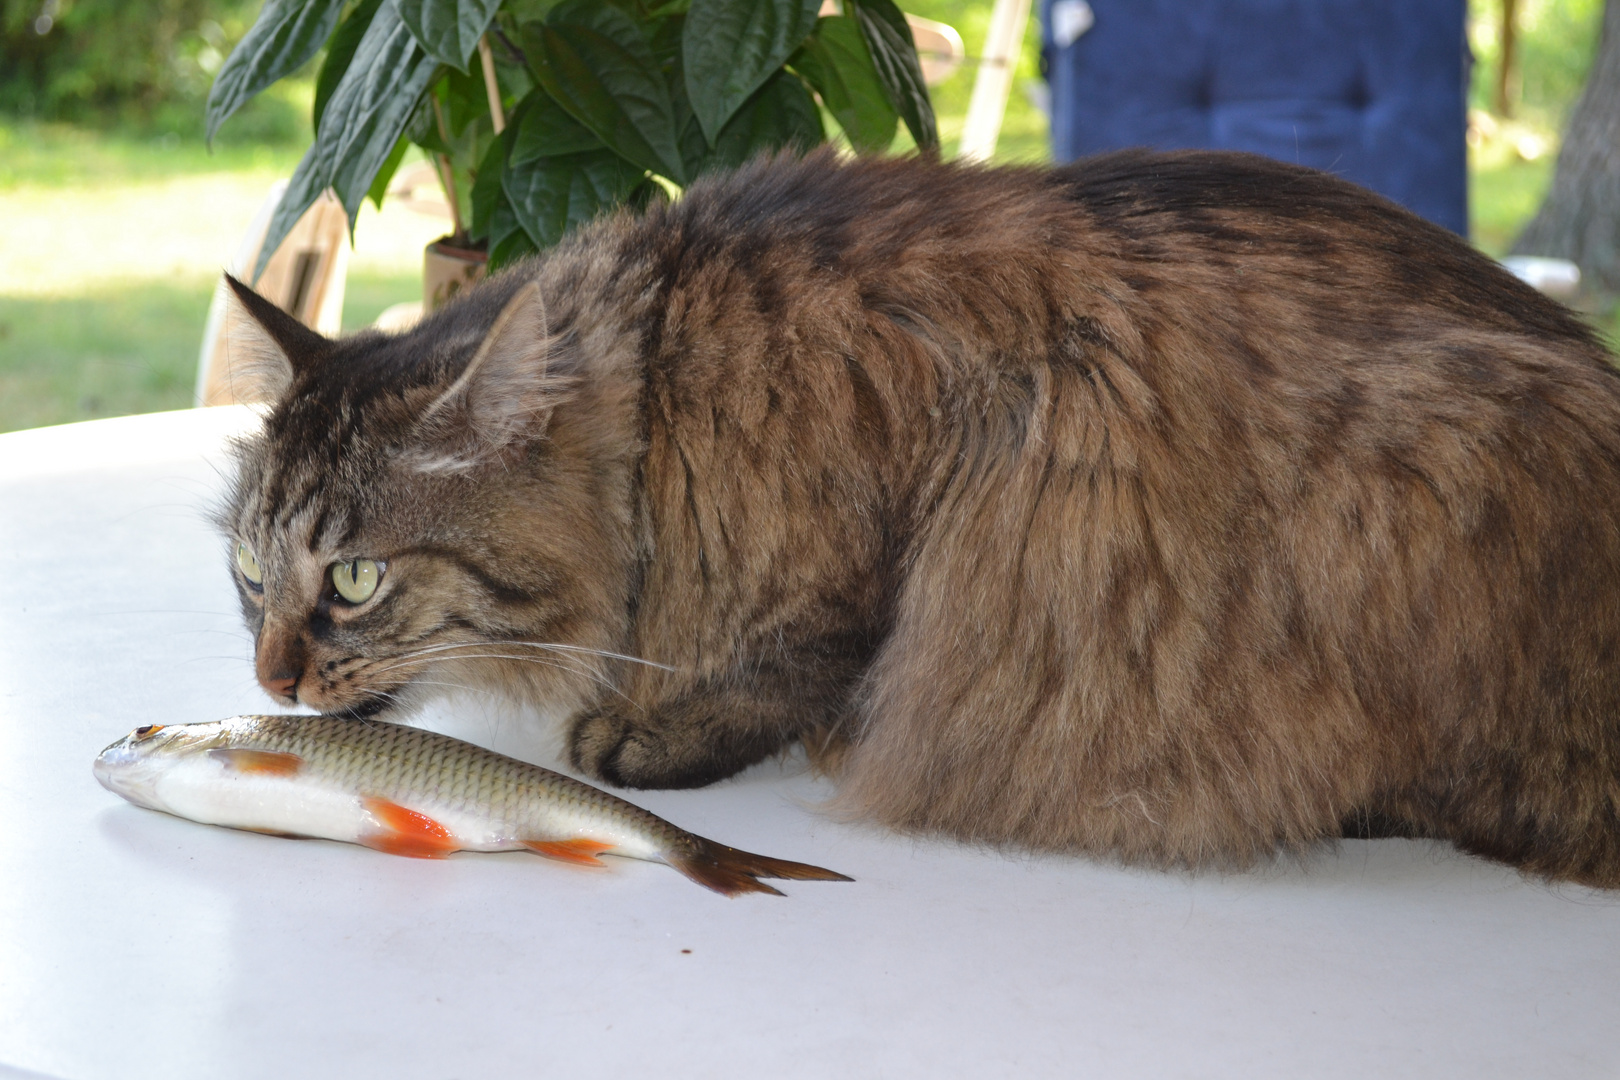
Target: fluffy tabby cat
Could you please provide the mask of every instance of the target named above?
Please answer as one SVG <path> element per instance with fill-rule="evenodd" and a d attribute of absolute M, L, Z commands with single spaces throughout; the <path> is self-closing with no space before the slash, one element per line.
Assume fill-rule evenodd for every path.
<path fill-rule="evenodd" d="M 1610 358 L 1582 324 L 1443 230 L 1333 176 L 1242 155 L 1124 152 L 1053 170 L 969 168 L 922 160 L 776 159 L 695 184 L 680 201 L 597 223 L 545 256 L 502 273 L 404 334 L 322 339 L 238 283 L 237 375 L 273 403 L 262 433 L 245 441 L 224 528 L 232 540 L 261 683 L 282 702 L 364 717 L 447 682 L 493 690 L 571 717 L 569 753 L 585 774 L 629 787 L 706 785 L 801 740 L 840 780 L 844 805 L 897 828 L 1173 865 L 1237 865 L 1349 832 L 1436 837 L 1549 877 L 1620 887 L 1620 385 Z"/>

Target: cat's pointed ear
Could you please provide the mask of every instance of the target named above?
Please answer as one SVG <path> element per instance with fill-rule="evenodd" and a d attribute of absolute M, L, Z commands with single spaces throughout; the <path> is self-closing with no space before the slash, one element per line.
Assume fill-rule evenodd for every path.
<path fill-rule="evenodd" d="M 278 401 L 292 383 L 296 375 L 316 365 L 332 343 L 326 337 L 313 330 L 227 272 L 224 276 L 226 284 L 226 348 L 227 378 L 233 397 L 239 401 Z"/>
<path fill-rule="evenodd" d="M 553 408 L 571 380 L 557 371 L 551 355 L 546 311 L 538 283 L 529 282 L 507 303 L 459 378 L 424 411 L 419 431 L 432 468 L 463 468 L 495 457 L 508 447 L 543 435 Z"/>

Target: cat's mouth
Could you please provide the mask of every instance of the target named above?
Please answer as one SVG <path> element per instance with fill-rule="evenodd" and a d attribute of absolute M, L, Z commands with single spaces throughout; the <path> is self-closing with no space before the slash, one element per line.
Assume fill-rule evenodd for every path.
<path fill-rule="evenodd" d="M 385 695 L 369 695 L 354 703 L 332 711 L 331 715 L 344 719 L 357 720 L 363 720 L 374 716 L 383 711 L 390 703 Z"/>

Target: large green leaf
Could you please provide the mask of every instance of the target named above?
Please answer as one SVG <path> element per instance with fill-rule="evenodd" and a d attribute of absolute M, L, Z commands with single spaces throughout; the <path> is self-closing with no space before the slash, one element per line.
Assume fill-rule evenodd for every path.
<path fill-rule="evenodd" d="M 683 68 L 686 93 L 709 143 L 713 146 L 729 118 L 797 50 L 815 27 L 820 0 L 693 0 L 683 30 Z"/>
<path fill-rule="evenodd" d="M 367 195 L 377 208 L 381 208 L 389 186 L 410 145 L 408 138 L 402 135 L 396 142 L 392 151 L 373 178 L 368 190 Z"/>
<path fill-rule="evenodd" d="M 694 178 L 709 170 L 735 167 L 757 154 L 789 147 L 805 150 L 825 140 L 821 112 L 810 91 L 795 73 L 779 69 L 727 121 L 714 145 L 710 145 L 687 98 L 681 67 L 682 59 L 678 51 L 668 58 L 672 101 L 680 134 L 680 147 L 688 178 Z M 679 17 L 667 21 L 679 24 Z"/>
<path fill-rule="evenodd" d="M 506 201 L 503 186 L 503 175 L 508 157 L 510 138 L 504 135 L 493 141 L 478 167 L 471 194 L 471 214 L 468 233 L 475 242 L 489 237 L 490 223 L 499 205 Z"/>
<path fill-rule="evenodd" d="M 318 142 L 327 141 L 327 130 L 335 132 L 331 185 L 353 220 L 376 172 L 390 154 L 420 98 L 439 70 L 438 62 L 425 54 L 398 17 L 394 0 L 386 0 L 361 43 L 349 71 L 334 92 Z"/>
<path fill-rule="evenodd" d="M 433 93 L 427 93 L 420 98 L 404 130 L 404 136 L 421 149 L 425 155 L 450 154 L 453 150 L 449 143 L 440 138 L 434 105 L 435 101 Z"/>
<path fill-rule="evenodd" d="M 326 41 L 344 8 L 344 0 L 267 0 L 256 21 L 223 64 L 212 85 L 206 104 L 206 137 L 210 142 L 224 121 L 250 98 L 308 61 Z"/>
<path fill-rule="evenodd" d="M 471 197 L 471 238 L 484 243 L 487 254 L 486 269 L 493 272 L 509 262 L 535 250 L 534 244 L 522 227 L 504 189 L 504 173 L 512 146 L 533 98 L 543 96 L 543 92 L 538 90 L 518 103 L 511 114 L 506 131 L 493 141 L 479 166 Z"/>
<path fill-rule="evenodd" d="M 492 273 L 517 260 L 538 250 L 529 235 L 517 220 L 516 214 L 509 202 L 502 200 L 492 220 L 488 242 L 486 270 Z"/>
<path fill-rule="evenodd" d="M 937 151 L 939 144 L 936 120 L 917 56 L 913 37 L 903 14 L 892 0 L 844 0 L 846 10 L 853 10 L 871 54 L 873 64 L 892 104 L 906 124 L 918 148 Z"/>
<path fill-rule="evenodd" d="M 507 169 L 502 184 L 520 223 L 539 249 L 556 245 L 570 229 L 594 219 L 601 211 L 621 204 L 642 183 L 646 172 L 609 149 L 536 159 L 521 169 Z"/>
<path fill-rule="evenodd" d="M 487 86 L 480 71 L 462 72 L 448 67 L 439 88 L 445 111 L 445 118 L 453 139 L 464 139 L 469 129 L 476 128 L 482 132 L 493 133 L 493 127 L 490 114 Z"/>
<path fill-rule="evenodd" d="M 670 28 L 680 28 L 684 23 L 684 16 L 675 16 L 661 23 L 662 30 L 654 39 L 655 55 L 660 55 L 667 76 L 678 139 L 678 146 L 688 181 L 704 171 L 713 152 L 687 97 L 683 75 L 679 35 L 671 42 L 667 39 Z"/>
<path fill-rule="evenodd" d="M 551 10 L 557 6 L 561 0 L 506 0 L 501 6 L 500 16 L 508 28 L 508 32 L 512 33 L 510 27 L 520 27 L 526 22 L 545 19 Z"/>
<path fill-rule="evenodd" d="M 502 0 L 399 0 L 399 14 L 418 42 L 430 56 L 463 72 L 468 71 L 468 62 L 480 38 L 488 27 Z"/>
<path fill-rule="evenodd" d="M 847 15 L 820 18 L 815 32 L 790 60 L 790 65 L 814 87 L 829 110 L 844 129 L 854 147 L 860 151 L 881 152 L 892 143 L 899 118 L 874 67 L 857 21 Z"/>
<path fill-rule="evenodd" d="M 520 119 L 515 118 L 510 124 L 515 133 L 509 161 L 511 167 L 518 167 L 540 158 L 603 149 L 605 144 L 596 134 L 575 119 L 542 88 L 538 88 L 524 99 L 526 105 Z"/>
<path fill-rule="evenodd" d="M 543 23 L 528 23 L 523 26 L 523 44 L 539 84 L 569 113 L 627 160 L 681 182 L 685 180 L 670 97 L 645 38 L 630 17 L 619 9 L 587 0 L 564 0 Z"/>
<path fill-rule="evenodd" d="M 392 153 L 421 96 L 439 70 L 438 62 L 424 53 L 400 19 L 395 0 L 385 0 L 357 47 L 353 59 L 328 102 L 314 143 L 300 163 L 273 215 L 253 276 L 256 281 L 274 251 L 300 217 L 326 187 L 333 187 L 352 222 L 373 180 Z"/>
<path fill-rule="evenodd" d="M 823 141 L 825 136 L 820 112 L 812 95 L 801 79 L 790 71 L 779 71 L 736 112 L 722 130 L 711 155 L 705 163 L 705 169 L 733 168 L 760 154 L 788 148 L 803 153 Z"/>
<path fill-rule="evenodd" d="M 328 42 L 325 59 L 316 79 L 313 108 L 314 126 L 318 131 L 327 103 L 352 61 L 355 51 L 383 0 L 363 0 L 338 27 Z"/>

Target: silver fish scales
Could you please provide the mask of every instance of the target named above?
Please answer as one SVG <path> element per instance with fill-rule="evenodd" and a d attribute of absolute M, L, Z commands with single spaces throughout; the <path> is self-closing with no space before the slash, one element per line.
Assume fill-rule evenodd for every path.
<path fill-rule="evenodd" d="M 145 726 L 109 746 L 97 757 L 93 771 L 102 785 L 134 803 L 196 821 L 282 835 L 314 837 L 358 843 L 393 854 L 438 858 L 457 850 L 489 851 L 527 849 L 552 858 L 598 866 L 604 853 L 667 864 L 700 884 L 728 895 L 749 892 L 781 893 L 758 879 L 851 880 L 824 868 L 743 852 L 692 834 L 622 799 L 561 774 L 441 734 L 401 725 L 317 716 L 240 716 L 214 723 Z"/>

